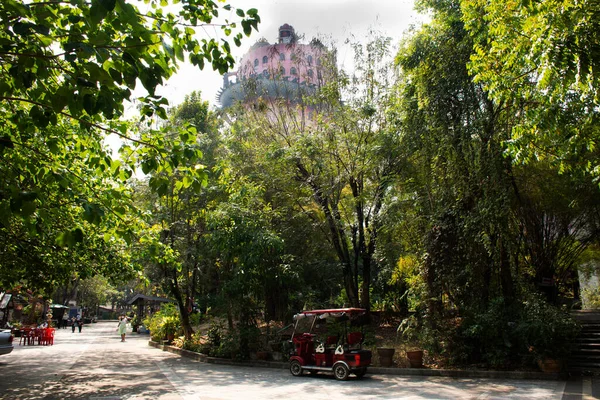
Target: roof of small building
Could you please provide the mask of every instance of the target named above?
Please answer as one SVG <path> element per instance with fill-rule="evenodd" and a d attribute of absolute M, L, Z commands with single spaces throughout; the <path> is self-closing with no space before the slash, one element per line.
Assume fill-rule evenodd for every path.
<path fill-rule="evenodd" d="M 173 300 L 165 298 L 159 297 L 149 296 L 141 294 L 136 294 L 134 297 L 127 301 L 127 304 L 131 305 L 140 300 L 142 301 L 159 302 L 173 302 Z"/>

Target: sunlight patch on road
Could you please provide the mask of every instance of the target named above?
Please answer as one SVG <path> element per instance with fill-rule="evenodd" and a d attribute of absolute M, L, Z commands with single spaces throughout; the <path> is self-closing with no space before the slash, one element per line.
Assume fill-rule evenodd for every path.
<path fill-rule="evenodd" d="M 170 383 L 172 386 L 184 400 L 196 400 L 199 398 L 188 387 L 184 381 L 178 376 L 174 370 L 161 361 L 157 361 L 156 364 L 160 370 Z"/>

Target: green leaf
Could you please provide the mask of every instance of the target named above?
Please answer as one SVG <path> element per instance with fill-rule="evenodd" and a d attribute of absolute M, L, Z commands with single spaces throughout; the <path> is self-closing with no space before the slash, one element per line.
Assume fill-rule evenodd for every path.
<path fill-rule="evenodd" d="M 94 115 L 95 101 L 94 97 L 90 94 L 86 94 L 83 98 L 83 106 L 85 111 L 90 115 Z"/>
<path fill-rule="evenodd" d="M 79 243 L 83 242 L 84 236 L 83 230 L 81 228 L 77 228 L 70 232 L 72 239 L 71 245 L 72 244 Z"/>
<path fill-rule="evenodd" d="M 10 148 L 10 149 L 14 148 L 14 144 L 11 137 L 4 135 L 5 136 L 0 136 L 0 150 L 3 149 Z"/>
<path fill-rule="evenodd" d="M 107 16 L 108 12 L 105 8 L 101 5 L 100 0 L 92 0 L 91 4 L 92 4 L 91 8 L 90 9 L 90 17 L 91 21 L 94 26 L 97 25 Z"/>
<path fill-rule="evenodd" d="M 33 29 L 32 29 L 35 25 L 31 23 L 25 22 L 17 22 L 13 24 L 12 29 L 15 34 L 24 36 L 33 33 Z"/>
<path fill-rule="evenodd" d="M 189 188 L 192 184 L 194 180 L 193 179 L 193 178 L 188 175 L 185 175 L 183 179 L 183 185 L 185 188 Z"/>
<path fill-rule="evenodd" d="M 116 4 L 116 0 L 98 0 L 100 4 L 106 11 L 110 12 L 114 10 Z"/>

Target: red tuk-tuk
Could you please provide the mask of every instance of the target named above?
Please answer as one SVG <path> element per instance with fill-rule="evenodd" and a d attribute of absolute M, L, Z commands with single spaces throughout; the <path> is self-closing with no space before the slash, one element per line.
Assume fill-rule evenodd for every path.
<path fill-rule="evenodd" d="M 295 315 L 295 325 L 291 340 L 293 349 L 290 355 L 290 371 L 293 376 L 300 376 L 305 371 L 315 374 L 319 372 L 332 372 L 337 380 L 346 380 L 351 373 L 360 378 L 364 376 L 371 361 L 372 352 L 361 348 L 364 337 L 362 332 L 348 332 L 344 324 L 344 333 L 342 337 L 336 336 L 328 336 L 324 341 L 316 342 L 315 336 L 312 332 L 317 320 L 322 320 L 328 318 L 344 321 L 366 314 L 366 310 L 358 308 L 344 308 L 340 309 L 329 309 L 304 311 Z M 310 330 L 303 333 L 296 333 L 299 321 L 306 318 L 312 318 Z"/>

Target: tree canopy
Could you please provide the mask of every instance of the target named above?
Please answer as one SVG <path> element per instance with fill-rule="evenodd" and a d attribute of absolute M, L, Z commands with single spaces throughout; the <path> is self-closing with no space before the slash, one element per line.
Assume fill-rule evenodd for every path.
<path fill-rule="evenodd" d="M 0 3 L 0 115 L 0 177 L 0 234 L 10 245 L 2 251 L 3 286 L 25 279 L 29 285 L 51 287 L 74 271 L 87 275 L 99 272 L 94 265 L 114 270 L 129 265 L 122 247 L 136 240 L 139 214 L 131 201 L 130 191 L 125 185 L 140 161 L 144 173 L 161 168 L 172 168 L 194 154 L 185 149 L 176 149 L 170 155 L 160 140 L 145 141 L 128 122 L 118 119 L 123 115 L 124 100 L 132 100 L 132 92 L 140 82 L 148 94 L 139 99 L 142 118 L 166 116 L 167 99 L 156 95 L 156 88 L 167 80 L 185 59 L 200 68 L 207 65 L 223 73 L 233 65 L 229 40 L 240 46 L 240 39 L 256 28 L 260 20 L 255 9 L 246 11 L 204 0 L 183 3 L 162 1 L 128 2 L 123 0 L 63 1 L 31 1 L 7 0 Z M 114 159 L 102 143 L 108 134 L 116 134 L 133 146 L 125 149 L 128 158 Z M 218 18 L 224 39 L 197 36 L 197 30 Z M 89 258 L 107 256 L 114 252 L 121 262 L 95 262 Z M 162 190 L 160 181 L 154 188 Z M 81 246 L 81 254 L 74 250 Z"/>
<path fill-rule="evenodd" d="M 315 86 L 271 75 L 239 77 L 239 105 L 215 113 L 196 91 L 167 112 L 167 101 L 156 92 L 184 60 L 224 72 L 233 65 L 229 45 L 258 27 L 257 10 L 234 10 L 208 0 L 127 2 L 118 0 L 56 2 L 6 0 L 0 4 L 0 112 L 0 241 L 0 289 L 21 285 L 47 294 L 66 281 L 87 291 L 89 305 L 107 300 L 97 293 L 120 278 L 140 277 L 148 292 L 164 294 L 176 300 L 180 330 L 186 346 L 200 345 L 193 324 L 203 313 L 214 313 L 227 319 L 228 340 L 217 326 L 221 355 L 235 350 L 245 357 L 256 338 L 256 318 L 286 320 L 298 309 L 360 306 L 381 312 L 394 311 L 419 323 L 419 341 L 446 361 L 506 367 L 526 364 L 549 353 L 564 356 L 576 327 L 559 305 L 579 303 L 578 273 L 585 262 L 588 272 L 597 260 L 600 207 L 598 184 L 598 6 L 592 1 L 420 0 L 417 5 L 431 14 L 431 21 L 411 30 L 395 48 L 393 39 L 377 33 L 366 42 L 349 40 L 356 55 L 353 71 L 338 69 L 335 50 L 321 45 Z M 122 121 L 123 105 L 140 82 L 148 94 L 140 99 L 139 122 Z M 197 27 L 218 23 L 226 40 L 196 37 Z M 119 155 L 113 155 L 102 143 L 109 133 L 124 139 Z M 306 62 L 301 54 L 295 54 L 292 63 Z"/>

